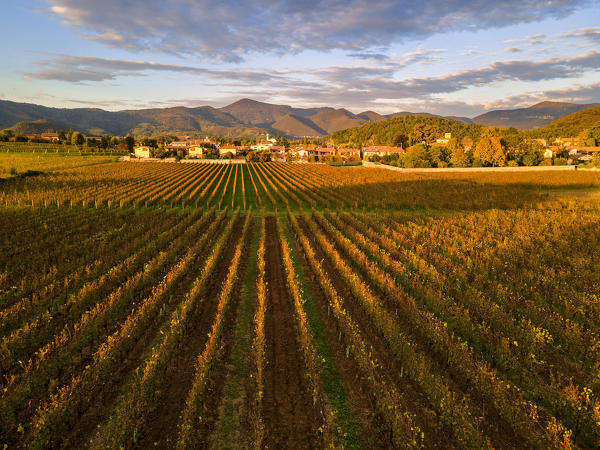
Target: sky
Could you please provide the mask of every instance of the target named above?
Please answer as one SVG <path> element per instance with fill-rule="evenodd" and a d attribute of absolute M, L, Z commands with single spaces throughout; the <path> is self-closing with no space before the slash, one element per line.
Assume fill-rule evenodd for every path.
<path fill-rule="evenodd" d="M 0 22 L 0 99 L 66 108 L 93 107 L 111 110 L 211 105 L 218 108 L 243 98 L 298 107 L 334 106 L 358 113 L 369 109 L 382 113 L 409 111 L 473 117 L 488 110 L 526 107 L 545 100 L 581 103 L 600 102 L 600 0 L 328 0 L 219 0 L 4 0 Z"/>

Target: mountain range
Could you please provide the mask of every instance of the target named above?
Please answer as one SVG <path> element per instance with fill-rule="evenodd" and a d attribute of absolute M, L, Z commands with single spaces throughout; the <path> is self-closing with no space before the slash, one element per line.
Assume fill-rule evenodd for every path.
<path fill-rule="evenodd" d="M 248 99 L 242 99 L 222 108 L 208 106 L 194 107 L 175 107 L 134 110 L 110 111 L 94 108 L 51 108 L 34 104 L 0 101 L 0 129 L 10 128 L 15 133 L 28 135 L 63 130 L 72 128 L 88 135 L 108 134 L 121 136 L 127 134 L 153 136 L 163 134 L 171 134 L 196 136 L 215 135 L 228 138 L 241 136 L 259 138 L 268 133 L 285 135 L 289 137 L 315 137 L 327 135 L 337 131 L 391 118 L 408 116 L 444 118 L 464 123 L 531 129 L 540 127 L 569 114 L 599 105 L 598 103 L 585 105 L 581 104 L 554 102 L 542 102 L 527 108 L 491 111 L 471 119 L 457 116 L 441 116 L 424 112 L 415 113 L 406 111 L 385 115 L 372 111 L 367 111 L 355 114 L 345 109 L 336 109 L 331 107 L 311 108 L 297 108 L 286 105 L 276 105 Z"/>

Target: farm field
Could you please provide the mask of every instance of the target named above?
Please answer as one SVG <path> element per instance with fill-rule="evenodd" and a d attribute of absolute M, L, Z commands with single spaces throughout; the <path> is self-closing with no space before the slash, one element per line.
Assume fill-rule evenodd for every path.
<path fill-rule="evenodd" d="M 41 174 L 0 180 L 0 445 L 9 448 L 461 448 L 597 448 L 600 442 L 600 222 L 599 172 L 406 174 L 372 168 L 340 168 L 317 164 L 260 163 L 242 164 L 115 163 L 107 159 L 70 159 L 40 168 Z"/>
<path fill-rule="evenodd" d="M 0 153 L 0 179 L 33 172 L 46 172 L 65 169 L 71 167 L 82 167 L 88 165 L 99 164 L 114 161 L 116 157 L 85 156 L 63 155 L 58 156 L 53 154 L 33 153 Z"/>

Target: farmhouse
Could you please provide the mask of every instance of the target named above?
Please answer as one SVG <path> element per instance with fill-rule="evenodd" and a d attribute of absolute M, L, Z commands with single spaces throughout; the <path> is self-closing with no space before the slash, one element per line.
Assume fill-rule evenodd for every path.
<path fill-rule="evenodd" d="M 316 148 L 312 147 L 307 147 L 300 145 L 302 146 L 298 146 L 295 148 L 290 150 L 290 152 L 294 157 L 301 158 L 303 159 L 308 158 L 309 155 L 313 155 Z"/>
<path fill-rule="evenodd" d="M 568 160 L 570 163 L 576 160 L 583 162 L 587 162 L 592 161 L 593 157 L 592 155 L 596 153 L 600 152 L 600 147 L 590 146 L 572 146 L 568 148 L 568 152 L 569 156 Z"/>
<path fill-rule="evenodd" d="M 52 141 L 58 141 L 59 139 L 59 134 L 57 133 L 42 133 L 41 136 L 42 139 Z"/>
<path fill-rule="evenodd" d="M 204 157 L 205 153 L 205 148 L 201 146 L 195 145 L 196 146 L 191 146 L 188 151 L 188 155 L 192 157 L 197 157 L 201 158 Z"/>
<path fill-rule="evenodd" d="M 219 154 L 220 156 L 230 153 L 235 156 L 238 152 L 238 148 L 236 146 L 226 145 L 228 146 L 223 146 L 219 147 Z"/>
<path fill-rule="evenodd" d="M 139 146 L 134 148 L 134 155 L 139 158 L 150 158 L 153 152 L 154 148 L 149 146 Z"/>
<path fill-rule="evenodd" d="M 255 144 L 250 146 L 250 149 L 254 151 L 268 151 L 273 147 L 273 143 L 269 141 L 262 141 L 264 142 L 259 142 Z"/>
<path fill-rule="evenodd" d="M 555 143 L 559 145 L 570 146 L 576 145 L 578 141 L 578 139 L 574 137 L 571 137 L 565 138 L 560 137 L 555 139 Z"/>
<path fill-rule="evenodd" d="M 594 146 L 574 146 L 570 148 L 569 149 L 569 153 L 570 155 L 573 150 L 577 153 L 588 154 L 592 154 L 598 152 L 600 152 L 600 147 Z"/>
<path fill-rule="evenodd" d="M 369 158 L 375 155 L 382 156 L 388 155 L 396 153 L 403 153 L 406 151 L 402 147 L 384 146 L 372 146 L 363 148 L 363 159 L 367 160 Z"/>
<path fill-rule="evenodd" d="M 186 150 L 188 149 L 189 143 L 186 141 L 174 141 L 164 146 L 165 150 L 176 150 L 174 151 Z"/>
<path fill-rule="evenodd" d="M 360 160 L 360 149 L 352 148 L 338 148 L 337 153 L 341 156 L 345 158 L 350 157 L 358 157 Z"/>
<path fill-rule="evenodd" d="M 545 148 L 544 157 L 546 159 L 548 159 L 553 158 L 556 153 L 557 152 L 558 152 L 561 147 L 559 146 L 549 146 Z"/>
<path fill-rule="evenodd" d="M 336 151 L 337 150 L 333 147 L 317 147 L 314 151 L 314 155 L 318 157 L 331 156 L 335 155 Z"/>
<path fill-rule="evenodd" d="M 445 133 L 443 138 L 436 139 L 436 143 L 440 145 L 447 145 L 452 136 L 451 133 Z"/>
<path fill-rule="evenodd" d="M 276 146 L 274 145 L 270 147 L 270 154 L 279 158 L 284 158 L 286 154 L 286 148 L 283 146 Z"/>

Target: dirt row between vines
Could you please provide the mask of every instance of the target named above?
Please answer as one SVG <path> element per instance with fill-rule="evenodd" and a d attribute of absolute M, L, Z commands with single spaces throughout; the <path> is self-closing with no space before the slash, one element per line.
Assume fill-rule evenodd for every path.
<path fill-rule="evenodd" d="M 63 443 L 63 448 L 79 448 L 92 437 L 98 425 L 108 419 L 115 402 L 123 392 L 123 386 L 128 386 L 136 368 L 140 366 L 159 332 L 162 321 L 168 320 L 172 311 L 180 304 L 193 282 L 200 272 L 207 256 L 207 249 L 212 248 L 216 238 L 210 239 L 203 251 L 196 258 L 196 265 L 189 269 L 184 279 L 180 280 L 169 294 L 170 298 L 163 314 L 158 317 L 152 325 L 147 328 L 145 333 L 136 343 L 123 360 L 118 372 L 113 374 L 109 382 L 101 390 L 95 403 L 82 413 L 78 421 L 74 425 Z M 155 412 L 159 415 L 153 419 L 158 421 L 148 428 L 155 431 L 157 426 L 159 431 L 164 428 L 158 425 L 166 410 L 157 410 L 149 411 L 146 420 Z M 233 245 L 230 245 L 221 260 L 228 261 L 233 253 Z M 223 279 L 227 271 L 226 267 L 213 275 L 213 279 Z M 140 441 L 146 437 L 145 428 L 140 432 Z M 242 229 L 239 218 L 236 226 L 238 231 Z M 189 381 L 183 384 L 189 387 L 193 375 L 193 371 Z M 157 400 L 162 391 L 156 391 Z M 165 379 L 170 379 L 168 374 Z M 214 286 L 210 285 L 209 289 Z"/>
<path fill-rule="evenodd" d="M 264 381 L 263 419 L 265 424 L 265 445 L 269 448 L 317 448 L 322 446 L 318 434 L 319 422 L 308 387 L 302 351 L 298 343 L 293 301 L 287 288 L 280 244 L 277 231 L 275 218 L 271 216 L 266 219 L 266 247 L 265 251 L 266 265 L 265 269 L 268 292 L 265 318 L 266 358 Z"/>
<path fill-rule="evenodd" d="M 427 447 L 436 448 L 454 448 L 458 447 L 451 437 L 453 433 L 441 420 L 427 399 L 425 395 L 415 383 L 407 377 L 402 377 L 402 366 L 391 351 L 383 336 L 379 333 L 333 264 L 313 236 L 308 226 L 300 217 L 299 225 L 310 240 L 317 257 L 321 261 L 335 288 L 344 301 L 344 306 L 359 327 L 365 341 L 373 347 L 375 357 L 380 363 L 380 370 L 385 374 L 386 378 L 402 392 L 404 400 L 407 401 L 406 408 L 415 415 L 415 422 L 424 433 Z M 384 447 L 392 446 L 391 439 L 391 432 L 388 425 L 384 423 L 376 412 L 375 399 L 373 393 L 367 393 L 371 403 L 370 411 L 375 413 L 371 420 L 370 427 L 374 429 L 377 434 L 369 438 L 374 440 L 371 445 L 378 445 Z M 353 379 L 346 382 L 350 389 L 354 389 L 356 374 Z M 335 322 L 334 317 L 324 318 L 325 322 Z M 324 293 L 319 303 L 326 305 Z"/>
<path fill-rule="evenodd" d="M 236 239 L 230 239 L 227 247 L 216 266 L 216 272 L 211 275 L 209 283 L 201 295 L 201 301 L 195 314 L 196 318 L 196 323 L 184 341 L 177 354 L 173 355 L 166 370 L 166 384 L 156 392 L 154 407 L 145 417 L 145 425 L 140 431 L 139 448 L 146 448 L 156 447 L 163 448 L 171 448 L 175 446 L 178 433 L 178 426 L 185 403 L 195 375 L 197 357 L 203 350 L 216 315 L 219 296 L 223 283 L 227 276 L 229 268 L 229 264 L 233 257 L 238 239 L 241 233 L 244 219 L 239 217 L 233 228 L 232 235 Z M 239 295 L 234 295 L 231 299 L 231 304 L 227 311 L 223 335 L 225 355 L 229 354 L 228 340 L 231 336 L 236 308 L 239 301 Z M 204 428 L 208 429 L 206 424 L 214 422 L 217 409 L 206 408 L 207 417 L 203 416 L 204 420 Z M 209 436 L 208 430 L 205 434 L 207 441 L 198 443 L 198 448 L 204 448 L 208 446 Z M 207 396 L 218 398 L 218 394 L 214 391 Z M 245 266 L 244 262 L 238 270 L 243 273 Z M 219 374 L 219 378 L 225 379 L 225 374 Z M 246 247 L 244 260 L 248 256 Z"/>

